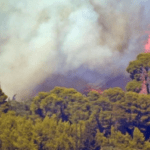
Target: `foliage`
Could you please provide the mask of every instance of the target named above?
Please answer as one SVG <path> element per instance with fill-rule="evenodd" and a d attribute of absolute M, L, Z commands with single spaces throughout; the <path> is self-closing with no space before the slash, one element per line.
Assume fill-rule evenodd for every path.
<path fill-rule="evenodd" d="M 142 82 L 139 81 L 142 81 L 144 78 L 144 80 L 149 81 L 150 79 L 150 71 L 149 73 L 150 65 L 150 53 L 142 53 L 137 56 L 136 60 L 130 62 L 127 68 L 126 69 L 127 72 L 130 73 L 130 76 L 133 81 L 129 82 L 126 87 L 126 90 L 129 91 L 139 92 L 141 89 Z M 149 84 L 147 81 L 147 86 L 149 86 Z M 149 91 L 147 88 L 148 92 L 149 94 Z"/>
<path fill-rule="evenodd" d="M 142 83 L 141 81 L 131 80 L 133 81 L 128 82 L 126 86 L 126 90 L 129 91 L 131 91 L 139 93 L 141 91 Z"/>
<path fill-rule="evenodd" d="M 77 122 L 77 120 L 84 120 L 88 119 L 89 114 L 88 105 L 89 102 L 88 99 L 74 89 L 69 89 L 61 87 L 55 87 L 52 91 L 47 93 L 45 92 L 40 92 L 33 100 L 31 104 L 30 110 L 31 110 L 33 114 L 37 114 L 44 118 L 46 115 L 51 116 L 54 114 L 56 114 L 57 118 L 61 119 L 64 121 Z"/>
<path fill-rule="evenodd" d="M 150 66 L 150 54 L 141 54 L 137 56 L 137 60 L 131 62 L 127 68 L 127 70 L 133 80 L 126 85 L 126 92 L 118 87 L 108 89 L 103 92 L 103 94 L 93 91 L 89 92 L 87 96 L 84 95 L 73 88 L 57 87 L 48 92 L 39 92 L 35 97 L 23 102 L 13 101 L 6 101 L 7 97 L 0 88 L 0 149 L 5 150 L 78 150 L 150 150 L 150 99 L 150 95 L 137 94 L 141 88 L 141 81 L 139 76 L 142 71 L 141 67 L 144 67 L 147 71 Z"/>

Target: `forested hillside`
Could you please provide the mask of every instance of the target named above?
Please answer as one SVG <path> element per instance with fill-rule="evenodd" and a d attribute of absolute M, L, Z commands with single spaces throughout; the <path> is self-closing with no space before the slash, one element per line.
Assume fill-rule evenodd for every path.
<path fill-rule="evenodd" d="M 146 79 L 148 84 L 148 72 L 150 56 L 149 54 L 140 54 L 135 61 L 131 62 L 128 67 L 127 70 L 130 74 L 132 81 L 128 83 L 125 91 L 118 87 L 108 89 L 104 91 L 101 94 L 95 91 L 92 91 L 85 95 L 72 88 L 56 87 L 52 90 L 48 92 L 39 91 L 38 95 L 25 101 L 21 102 L 10 100 L 6 101 L 7 97 L 0 89 L 0 149 L 5 150 L 150 150 L 150 95 L 140 94 L 139 93 L 141 89 L 142 79 L 140 78 L 141 68 L 145 68 L 147 71 Z"/>

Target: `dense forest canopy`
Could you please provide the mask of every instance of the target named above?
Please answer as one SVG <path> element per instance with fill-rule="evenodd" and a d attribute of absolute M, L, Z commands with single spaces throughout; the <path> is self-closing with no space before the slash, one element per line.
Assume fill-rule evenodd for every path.
<path fill-rule="evenodd" d="M 99 93 L 96 91 L 91 91 L 86 95 L 83 94 L 72 88 L 56 87 L 52 90 L 48 92 L 40 92 L 34 97 L 22 102 L 11 100 L 6 101 L 7 97 L 0 88 L 0 149 L 7 150 L 84 150 L 150 150 L 150 140 L 149 142 L 150 134 L 150 95 L 139 94 L 139 91 L 134 90 L 138 87 L 141 88 L 142 81 L 140 77 L 142 72 L 143 67 L 149 75 L 148 69 L 150 66 L 149 60 L 150 54 L 139 54 L 136 60 L 129 63 L 127 70 L 130 74 L 132 81 L 128 83 L 125 91 L 118 87 L 108 89 L 103 91 L 103 93 Z M 150 76 L 147 75 L 147 81 Z"/>

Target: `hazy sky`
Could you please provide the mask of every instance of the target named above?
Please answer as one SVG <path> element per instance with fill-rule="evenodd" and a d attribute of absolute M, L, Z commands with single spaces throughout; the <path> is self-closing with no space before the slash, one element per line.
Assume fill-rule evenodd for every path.
<path fill-rule="evenodd" d="M 144 51 L 144 46 L 142 43 L 146 40 L 147 36 L 144 36 L 144 31 L 149 29 L 148 28 L 150 17 L 150 2 L 139 0 L 137 1 L 123 0 L 60 0 L 10 0 L 0 0 L 0 80 L 3 91 L 11 98 L 16 93 L 19 100 L 22 97 L 34 94 L 41 90 L 49 90 L 56 85 L 59 85 L 69 87 L 73 87 L 80 90 L 88 83 L 93 83 L 97 85 L 104 86 L 107 82 L 111 86 L 115 86 L 115 85 L 123 87 L 127 81 L 123 81 L 123 78 L 128 78 L 128 75 L 125 70 L 130 61 L 136 58 L 137 54 Z"/>

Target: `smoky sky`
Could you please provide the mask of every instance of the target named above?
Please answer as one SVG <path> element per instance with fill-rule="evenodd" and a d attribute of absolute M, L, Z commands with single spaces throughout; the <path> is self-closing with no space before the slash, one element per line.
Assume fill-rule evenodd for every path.
<path fill-rule="evenodd" d="M 42 0 L 10 0 L 12 1 L 2 0 L 0 2 L 0 80 L 3 91 L 11 98 L 16 93 L 18 99 L 22 98 L 26 96 L 35 94 L 39 91 L 45 91 L 49 90 L 55 86 L 59 86 L 73 87 L 79 90 L 87 84 L 92 83 L 101 86 L 105 86 L 109 81 L 115 85 L 114 80 L 118 79 L 117 86 L 124 84 L 123 78 L 128 78 L 128 75 L 125 70 L 131 60 L 135 59 L 138 53 L 143 52 L 143 47 L 142 42 L 148 38 L 143 35 L 148 23 L 144 5 L 141 5 L 140 1 L 136 2 L 116 0 Z"/>

